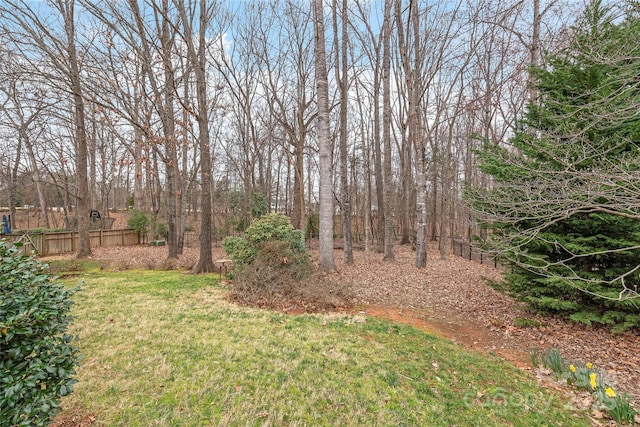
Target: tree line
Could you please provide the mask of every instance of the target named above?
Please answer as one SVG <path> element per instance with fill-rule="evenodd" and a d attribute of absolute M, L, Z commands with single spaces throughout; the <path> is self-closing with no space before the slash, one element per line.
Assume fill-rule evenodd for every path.
<path fill-rule="evenodd" d="M 352 262 L 351 217 L 361 217 L 364 249 L 384 252 L 385 259 L 393 259 L 395 243 L 410 243 L 416 246 L 416 266 L 426 266 L 426 242 L 438 240 L 442 256 L 448 254 L 450 237 L 468 238 L 482 232 L 461 197 L 464 184 L 489 188 L 491 180 L 480 171 L 474 151 L 485 143 L 499 145 L 515 133 L 516 122 L 537 92 L 530 87 L 529 65 L 539 65 L 543 53 L 567 45 L 576 15 L 574 2 L 555 0 L 530 2 L 487 0 L 428 1 L 408 0 L 329 0 L 306 2 L 291 0 L 240 2 L 208 0 L 55 0 L 48 2 L 1 0 L 0 7 L 0 132 L 6 148 L 0 152 L 0 181 L 8 208 L 15 209 L 17 199 L 31 197 L 45 215 L 52 202 L 75 208 L 80 236 L 88 236 L 88 211 L 131 206 L 163 217 L 168 226 L 169 258 L 180 256 L 189 211 L 201 218 L 201 271 L 210 270 L 212 215 L 234 195 L 242 194 L 244 225 L 250 223 L 255 197 L 267 200 L 267 210 L 289 213 L 295 228 L 304 228 L 314 215 L 320 214 L 321 241 L 334 239 L 328 219 L 339 213 L 346 263 Z M 19 195 L 24 177 L 30 176 L 35 192 Z M 90 255 L 89 239 L 79 239 L 78 256 Z M 55 188 L 56 202 L 46 195 Z M 332 269 L 332 258 L 322 264 Z"/>

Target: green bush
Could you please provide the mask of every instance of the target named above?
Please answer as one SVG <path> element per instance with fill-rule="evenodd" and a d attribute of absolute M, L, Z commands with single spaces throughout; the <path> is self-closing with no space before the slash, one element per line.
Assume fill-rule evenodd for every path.
<path fill-rule="evenodd" d="M 150 221 L 143 211 L 135 209 L 130 212 L 130 216 L 127 222 L 128 227 L 132 229 L 141 236 L 145 236 L 149 231 Z"/>
<path fill-rule="evenodd" d="M 252 263 L 267 242 L 284 242 L 282 257 L 291 265 L 309 263 L 309 255 L 304 243 L 303 231 L 294 229 L 288 217 L 277 213 L 265 215 L 251 224 L 243 237 L 227 237 L 223 242 L 223 248 L 233 261 L 234 265 L 234 270 L 239 271 L 246 265 Z"/>
<path fill-rule="evenodd" d="M 60 398 L 70 393 L 75 382 L 72 377 L 75 373 L 74 367 L 79 359 L 78 349 L 72 343 L 74 338 L 65 333 L 73 318 L 69 314 L 72 303 L 71 297 L 77 289 L 67 289 L 55 282 L 53 277 L 46 273 L 47 266 L 31 256 L 21 255 L 16 247 L 4 239 L 0 242 L 0 425 L 47 426 L 59 409 Z"/>

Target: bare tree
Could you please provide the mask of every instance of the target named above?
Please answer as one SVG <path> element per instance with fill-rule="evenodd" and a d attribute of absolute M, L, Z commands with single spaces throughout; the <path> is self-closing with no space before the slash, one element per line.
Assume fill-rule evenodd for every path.
<path fill-rule="evenodd" d="M 368 256 L 370 251 L 371 231 L 371 150 L 369 142 L 370 138 L 370 127 L 365 119 L 364 104 L 364 96 L 360 94 L 362 84 L 359 81 L 358 75 L 356 76 L 354 88 L 356 93 L 358 113 L 360 118 L 359 122 L 359 126 L 361 149 L 363 160 L 362 169 L 363 167 L 363 202 L 362 206 L 363 214 L 363 222 L 364 246 L 365 256 Z"/>
<path fill-rule="evenodd" d="M 15 108 L 13 105 L 16 92 L 15 88 L 16 84 L 15 77 L 18 74 L 13 71 L 13 67 L 7 61 L 1 64 L 0 81 L 2 98 L 2 102 L 0 106 L 0 123 L 3 123 L 3 127 L 8 127 L 8 132 L 14 133 L 17 127 L 18 138 L 15 142 L 15 149 L 9 148 L 2 154 L 2 173 L 7 184 L 7 205 L 9 209 L 9 229 L 15 229 L 16 219 L 16 205 L 18 185 L 18 175 L 21 163 L 22 151 L 22 144 L 20 138 L 22 134 L 21 130 L 31 119 L 27 119 L 27 123 L 21 119 L 17 124 L 11 110 Z M 19 119 L 23 118 L 23 114 L 19 114 Z M 10 52 L 1 52 L 8 55 Z M 8 138 L 5 138 L 8 144 Z M 5 123 L 10 124 L 6 126 Z M 19 108 L 16 109 L 20 112 Z"/>
<path fill-rule="evenodd" d="M 0 13 L 3 17 L 2 24 L 6 33 L 11 35 L 11 43 L 26 61 L 30 61 L 31 70 L 40 74 L 69 95 L 72 100 L 74 129 L 73 135 L 75 146 L 76 192 L 76 215 L 78 226 L 78 241 L 76 253 L 77 258 L 87 258 L 91 253 L 89 234 L 89 193 L 87 171 L 87 137 L 85 121 L 85 104 L 81 79 L 80 62 L 77 51 L 75 0 L 57 0 L 50 3 L 51 10 L 60 21 L 54 24 L 46 20 L 51 14 L 41 9 L 45 5 L 18 0 L 10 0 L 0 5 Z M 32 53 L 37 53 L 38 57 L 34 57 Z"/>
<path fill-rule="evenodd" d="M 315 99 L 314 87 L 312 83 L 313 73 L 312 26 L 311 14 L 297 2 L 290 0 L 269 4 L 258 39 L 260 45 L 256 46 L 262 77 L 262 86 L 268 111 L 270 134 L 274 142 L 281 143 L 285 151 L 293 177 L 293 189 L 290 198 L 292 202 L 292 223 L 295 228 L 303 228 L 306 223 L 307 210 L 311 208 L 305 201 L 305 178 L 311 179 L 310 171 L 305 168 L 305 161 L 308 157 L 310 150 L 309 134 L 315 121 L 317 113 L 312 107 Z M 273 39 L 278 40 L 278 49 L 273 49 Z M 288 183 L 292 180 L 287 176 Z"/>
<path fill-rule="evenodd" d="M 212 259 L 212 208 L 212 178 L 211 151 L 209 129 L 209 100 L 207 88 L 206 63 L 207 31 L 216 4 L 211 4 L 204 0 L 198 0 L 199 9 L 188 16 L 183 3 L 179 1 L 175 2 L 183 24 L 183 40 L 187 47 L 188 57 L 195 71 L 197 98 L 197 110 L 195 114 L 198 124 L 198 142 L 200 150 L 201 176 L 201 206 L 202 210 L 200 234 L 200 247 L 199 260 L 194 269 L 194 273 L 205 273 L 215 271 L 215 266 Z M 198 29 L 197 38 L 192 31 L 192 25 Z M 193 21 L 195 15 L 199 20 L 197 27 Z M 195 38 L 197 42 L 197 47 L 194 42 Z"/>
<path fill-rule="evenodd" d="M 324 14 L 322 0 L 314 0 L 313 5 L 315 41 L 314 47 L 315 57 L 315 71 L 317 91 L 318 117 L 318 139 L 320 151 L 320 195 L 319 224 L 319 264 L 322 269 L 328 271 L 335 270 L 335 265 L 333 249 L 333 217 L 332 150 L 329 132 L 328 78 L 326 62 Z"/>
<path fill-rule="evenodd" d="M 3 36 L 18 55 L 26 73 L 17 78 L 41 81 L 66 111 L 43 111 L 42 121 L 32 122 L 27 140 L 19 146 L 20 159 L 4 156 L 3 174 L 16 176 L 24 170 L 47 172 L 50 183 L 40 182 L 44 194 L 36 204 L 46 205 L 48 185 L 75 193 L 82 188 L 71 181 L 82 164 L 73 164 L 86 140 L 89 202 L 104 209 L 121 204 L 131 190 L 135 206 L 165 217 L 169 227 L 169 257 L 179 256 L 189 215 L 209 205 L 224 201 L 233 190 L 243 191 L 246 224 L 251 220 L 252 197 L 259 192 L 268 199 L 268 208 L 289 213 L 296 228 L 304 228 L 309 214 L 316 210 L 319 173 L 326 165 L 326 152 L 316 142 L 316 90 L 312 31 L 315 23 L 308 7 L 295 0 L 202 4 L 196 1 L 77 0 L 80 31 L 63 18 L 74 8 L 72 0 L 55 0 L 51 4 L 9 0 L 3 4 Z M 341 210 L 346 263 L 350 263 L 350 239 L 364 235 L 366 250 L 373 238 L 386 259 L 393 259 L 395 232 L 399 230 L 402 244 L 416 239 L 416 265 L 426 265 L 426 240 L 439 240 L 441 256 L 446 256 L 449 236 L 476 234 L 475 222 L 459 199 L 463 184 L 491 184 L 478 170 L 472 152 L 483 140 L 499 143 L 508 138 L 529 96 L 527 65 L 539 61 L 545 49 L 563 37 L 555 18 L 563 16 L 565 0 L 505 1 L 489 0 L 449 2 L 334 0 L 323 5 L 333 7 L 333 35 L 326 41 L 325 61 L 329 128 L 335 137 L 335 191 Z M 202 43 L 199 10 L 204 7 L 210 12 L 208 27 L 225 27 Z M 78 80 L 74 79 L 68 36 L 75 37 Z M 77 92 L 87 113 L 84 135 L 74 124 L 81 120 Z M 208 138 L 208 152 L 221 154 L 207 167 L 204 147 Z M 22 29 L 21 21 L 30 22 L 35 32 Z M 208 44 L 204 59 L 200 57 L 200 44 Z M 32 102 L 20 94 L 23 105 Z M 212 202 L 204 203 L 210 189 Z"/>
<path fill-rule="evenodd" d="M 394 260 L 394 241 L 395 237 L 394 228 L 393 179 L 392 169 L 391 132 L 391 36 L 392 29 L 391 19 L 391 0 L 385 0 L 384 8 L 383 31 L 382 83 L 383 93 L 382 139 L 384 150 L 384 219 L 384 260 L 389 261 Z"/>
<path fill-rule="evenodd" d="M 414 144 L 416 152 L 417 203 L 416 208 L 416 255 L 415 266 L 420 267 L 425 267 L 427 258 L 426 241 L 426 189 L 425 162 L 426 150 L 424 136 L 422 130 L 420 104 L 424 83 L 422 79 L 422 49 L 420 45 L 420 36 L 418 20 L 419 11 L 417 2 L 410 0 L 408 10 L 408 20 L 411 24 L 412 38 L 410 38 L 409 30 L 405 31 L 401 1 L 397 0 L 395 4 L 395 13 L 400 54 L 405 76 L 408 95 L 408 120 L 409 138 Z M 413 47 L 409 44 L 413 39 Z M 412 48 L 413 61 L 410 54 Z"/>
<path fill-rule="evenodd" d="M 377 207 L 376 212 L 376 224 L 374 237 L 376 238 L 376 250 L 381 253 L 384 249 L 385 233 L 385 200 L 383 182 L 384 184 L 382 161 L 382 139 L 381 135 L 382 117 L 380 110 L 380 100 L 382 88 L 382 47 L 384 35 L 383 28 L 378 33 L 374 31 L 372 12 L 366 8 L 372 4 L 363 4 L 360 0 L 356 0 L 355 4 L 357 11 L 357 15 L 363 27 L 355 31 L 355 35 L 371 70 L 372 75 L 370 84 L 361 85 L 363 91 L 367 92 L 371 99 L 373 129 L 372 133 L 373 173 L 375 180 L 375 193 L 370 191 L 369 196 L 375 195 Z M 370 208 L 371 204 L 367 204 L 368 213 L 372 220 L 374 216 Z M 358 98 L 362 103 L 362 97 Z"/>
<path fill-rule="evenodd" d="M 146 117 L 134 113 L 129 97 L 127 109 L 118 111 L 130 122 L 144 131 L 153 149 L 152 156 L 160 159 L 164 165 L 165 188 L 164 195 L 165 213 L 168 229 L 167 235 L 168 259 L 177 258 L 181 250 L 181 234 L 179 216 L 182 211 L 182 186 L 178 148 L 176 107 L 178 96 L 176 92 L 180 81 L 176 68 L 175 61 L 177 56 L 176 35 L 179 28 L 179 20 L 175 15 L 168 0 L 163 0 L 159 3 L 128 1 L 126 3 L 108 0 L 97 2 L 83 0 L 83 4 L 95 18 L 106 27 L 107 33 L 117 35 L 117 40 L 108 44 L 113 47 L 122 42 L 131 51 L 125 54 L 125 63 L 131 60 L 139 61 L 141 75 L 136 72 L 138 81 L 128 83 L 134 85 L 144 81 L 149 86 L 139 86 L 145 98 L 149 99 L 153 106 L 153 111 L 159 122 L 158 128 Z M 117 79 L 107 78 L 106 82 L 114 86 L 114 93 L 127 93 L 130 88 L 122 86 Z M 142 122 L 134 120 L 144 118 Z M 109 104 L 107 100 L 102 101 Z"/>
<path fill-rule="evenodd" d="M 5 94 L 4 108 L 0 110 L 3 114 L 6 125 L 11 127 L 17 138 L 17 143 L 15 153 L 15 162 L 8 173 L 9 181 L 9 205 L 10 215 L 15 219 L 15 201 L 17 197 L 17 180 L 23 147 L 25 149 L 30 165 L 32 180 L 35 186 L 39 208 L 42 214 L 44 227 L 50 229 L 50 225 L 47 204 L 45 198 L 40 165 L 36 158 L 34 148 L 34 141 L 43 133 L 42 122 L 47 110 L 51 105 L 43 86 L 23 78 L 17 64 L 6 64 L 15 71 L 3 70 L 7 73 L 0 91 Z"/>
<path fill-rule="evenodd" d="M 211 61 L 224 85 L 225 95 L 228 99 L 225 108 L 225 121 L 234 131 L 224 148 L 228 154 L 228 164 L 236 170 L 242 183 L 243 199 L 242 223 L 246 228 L 253 218 L 252 206 L 256 197 L 270 196 L 269 173 L 272 165 L 270 159 L 277 144 L 269 130 L 274 126 L 271 115 L 272 109 L 266 100 L 267 95 L 261 91 L 265 84 L 261 71 L 260 64 L 271 63 L 264 49 L 264 31 L 268 31 L 270 24 L 264 16 L 263 4 L 246 4 L 239 13 L 244 13 L 245 17 L 238 23 L 227 30 L 235 42 L 229 45 L 223 37 L 218 37 L 215 42 L 216 49 L 211 53 Z M 226 26 L 227 21 L 233 21 L 235 15 L 219 18 L 225 21 L 221 26 Z"/>
<path fill-rule="evenodd" d="M 338 40 L 338 22 L 337 13 L 338 7 L 337 0 L 333 0 L 333 23 L 335 47 L 335 73 L 340 95 L 339 125 L 340 181 L 340 198 L 344 261 L 346 265 L 353 264 L 352 234 L 351 219 L 351 201 L 349 189 L 348 158 L 347 148 L 348 92 L 349 88 L 348 75 L 347 53 L 348 35 L 348 15 L 347 0 L 342 0 L 341 11 L 341 22 L 342 28 L 340 40 L 340 49 L 337 48 Z"/>

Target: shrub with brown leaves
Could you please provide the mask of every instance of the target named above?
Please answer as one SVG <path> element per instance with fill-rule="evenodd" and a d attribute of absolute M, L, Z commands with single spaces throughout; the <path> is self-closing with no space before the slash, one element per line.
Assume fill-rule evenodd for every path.
<path fill-rule="evenodd" d="M 325 274 L 315 271 L 308 259 L 302 260 L 292 253 L 286 242 L 278 241 L 269 241 L 262 244 L 256 258 L 234 277 L 231 288 L 230 298 L 243 304 L 265 308 L 311 312 L 342 309 L 352 306 L 352 297 L 349 286 L 335 282 L 330 275 Z"/>

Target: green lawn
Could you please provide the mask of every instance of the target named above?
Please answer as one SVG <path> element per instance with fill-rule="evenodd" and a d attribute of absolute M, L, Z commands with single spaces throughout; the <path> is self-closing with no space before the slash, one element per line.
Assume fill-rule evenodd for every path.
<path fill-rule="evenodd" d="M 566 408 L 563 401 L 540 386 L 523 372 L 496 357 L 488 357 L 466 351 L 457 345 L 407 326 L 362 316 L 330 315 L 307 315 L 293 316 L 235 306 L 225 299 L 225 290 L 214 276 L 196 276 L 181 272 L 136 271 L 112 272 L 94 270 L 64 279 L 70 286 L 84 280 L 83 288 L 76 296 L 74 333 L 80 335 L 79 346 L 84 356 L 74 393 L 62 401 L 64 406 L 83 407 L 97 417 L 96 425 L 147 426 L 286 426 L 504 426 L 591 425 L 585 415 Z"/>

